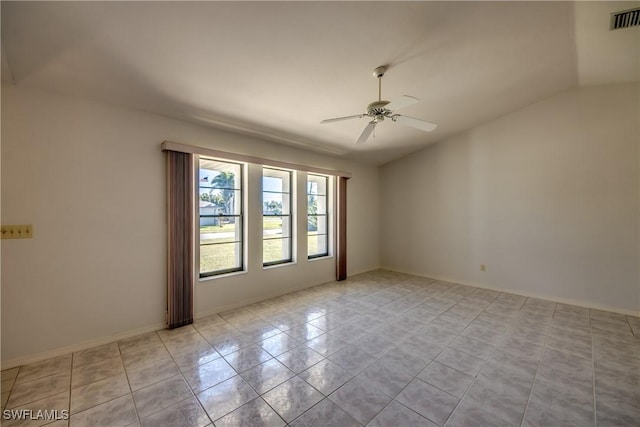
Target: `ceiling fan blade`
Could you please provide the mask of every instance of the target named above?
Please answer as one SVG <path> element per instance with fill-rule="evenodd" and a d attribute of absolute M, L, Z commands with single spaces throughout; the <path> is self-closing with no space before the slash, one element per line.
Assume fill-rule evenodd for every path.
<path fill-rule="evenodd" d="M 357 114 L 359 115 L 354 115 L 329 119 L 328 119 L 321 121 L 321 124 L 331 123 L 334 122 L 352 119 L 357 118 L 361 118 L 366 116 L 366 114 Z"/>
<path fill-rule="evenodd" d="M 373 131 L 375 127 L 376 123 L 375 121 L 370 121 L 364 129 L 361 134 L 355 142 L 355 144 L 359 144 L 365 142 L 369 137 Z"/>
<path fill-rule="evenodd" d="M 392 119 L 393 121 L 398 122 L 404 125 L 412 127 L 426 132 L 430 132 L 436 129 L 437 125 L 423 120 L 407 116 L 395 115 Z"/>
<path fill-rule="evenodd" d="M 391 102 L 384 107 L 389 110 L 394 111 L 403 108 L 419 103 L 420 101 L 419 99 L 408 95 L 404 95 L 401 97 L 391 101 Z"/>

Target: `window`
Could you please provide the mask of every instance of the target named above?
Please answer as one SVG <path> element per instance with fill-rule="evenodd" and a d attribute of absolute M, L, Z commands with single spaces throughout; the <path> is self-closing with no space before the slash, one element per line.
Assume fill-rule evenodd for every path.
<path fill-rule="evenodd" d="M 328 217 L 328 177 L 320 175 L 308 174 L 307 179 L 307 214 L 308 254 L 308 258 L 313 258 L 327 256 L 329 252 L 328 237 L 329 224 Z"/>
<path fill-rule="evenodd" d="M 200 277 L 204 277 L 236 271 L 243 270 L 243 217 L 242 194 L 242 165 L 234 163 L 204 158 L 199 159 L 199 216 L 200 238 L 200 264 L 199 271 Z"/>
<path fill-rule="evenodd" d="M 263 221 L 263 266 L 292 262 L 292 239 L 291 226 L 292 222 L 291 207 L 291 190 L 292 172 L 283 170 L 264 167 L 262 183 Z"/>

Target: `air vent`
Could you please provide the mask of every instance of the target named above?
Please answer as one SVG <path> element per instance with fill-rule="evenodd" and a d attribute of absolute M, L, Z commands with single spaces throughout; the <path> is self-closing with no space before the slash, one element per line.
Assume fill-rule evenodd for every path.
<path fill-rule="evenodd" d="M 634 8 L 636 9 L 631 9 L 614 13 L 611 14 L 610 30 L 613 30 L 631 27 L 640 25 L 640 8 Z"/>

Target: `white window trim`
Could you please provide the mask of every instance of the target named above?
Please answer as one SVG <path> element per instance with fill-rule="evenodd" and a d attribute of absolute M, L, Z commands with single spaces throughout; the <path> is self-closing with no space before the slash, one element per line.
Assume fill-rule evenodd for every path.
<path fill-rule="evenodd" d="M 296 233 L 296 208 L 296 196 L 297 188 L 296 183 L 297 175 L 296 170 L 290 169 L 277 168 L 267 165 L 262 165 L 262 173 L 264 178 L 264 169 L 281 170 L 289 173 L 289 237 L 289 245 L 290 257 L 289 259 L 265 264 L 264 259 L 264 252 L 262 261 L 263 269 L 268 269 L 288 265 L 296 264 L 296 241 L 295 237 Z M 264 246 L 264 228 L 263 230 L 262 240 Z M 264 188 L 262 188 L 261 194 L 264 198 Z M 264 213 L 261 218 L 264 220 Z"/>
<path fill-rule="evenodd" d="M 247 180 L 248 166 L 246 163 L 220 158 L 212 158 L 222 162 L 237 163 L 241 163 L 241 194 L 242 198 L 241 202 L 242 218 L 242 252 L 240 255 L 242 259 L 242 265 L 241 269 L 234 270 L 210 275 L 201 276 L 200 269 L 200 247 L 201 247 L 199 234 L 200 212 L 196 205 L 194 209 L 194 224 L 197 228 L 194 227 L 193 231 L 195 235 L 194 242 L 194 270 L 197 282 L 204 282 L 216 279 L 229 277 L 241 274 L 245 274 L 248 272 L 247 261 L 247 245 L 248 225 L 246 209 L 248 195 L 245 187 Z M 195 175 L 194 184 L 196 195 L 195 202 L 198 203 L 199 199 L 199 183 L 200 155 L 194 155 L 194 171 Z M 203 157 L 210 158 L 209 156 L 203 154 Z"/>

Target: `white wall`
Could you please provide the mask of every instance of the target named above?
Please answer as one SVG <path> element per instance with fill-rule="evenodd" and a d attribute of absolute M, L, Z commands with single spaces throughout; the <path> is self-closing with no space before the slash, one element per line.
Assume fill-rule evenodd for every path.
<path fill-rule="evenodd" d="M 381 265 L 392 269 L 543 297 L 638 314 L 640 310 L 639 237 L 639 154 L 640 132 L 639 88 L 636 83 L 578 89 L 559 94 L 426 148 L 420 152 L 381 167 Z M 486 264 L 487 272 L 480 272 L 480 264 Z"/>
<path fill-rule="evenodd" d="M 169 118 L 23 87 L 2 85 L 2 224 L 33 224 L 34 236 L 31 240 L 2 240 L 2 367 L 65 351 L 163 326 L 166 302 L 165 261 L 165 164 L 159 143 L 168 140 L 324 168 L 349 171 L 354 174 L 348 185 L 348 273 L 353 274 L 378 267 L 378 172 L 377 168 L 212 129 Z M 254 259 L 247 274 L 198 283 L 196 290 L 196 316 L 331 280 L 335 277 L 334 259 L 309 262 L 304 258 L 292 266 L 262 270 L 259 260 Z"/>

